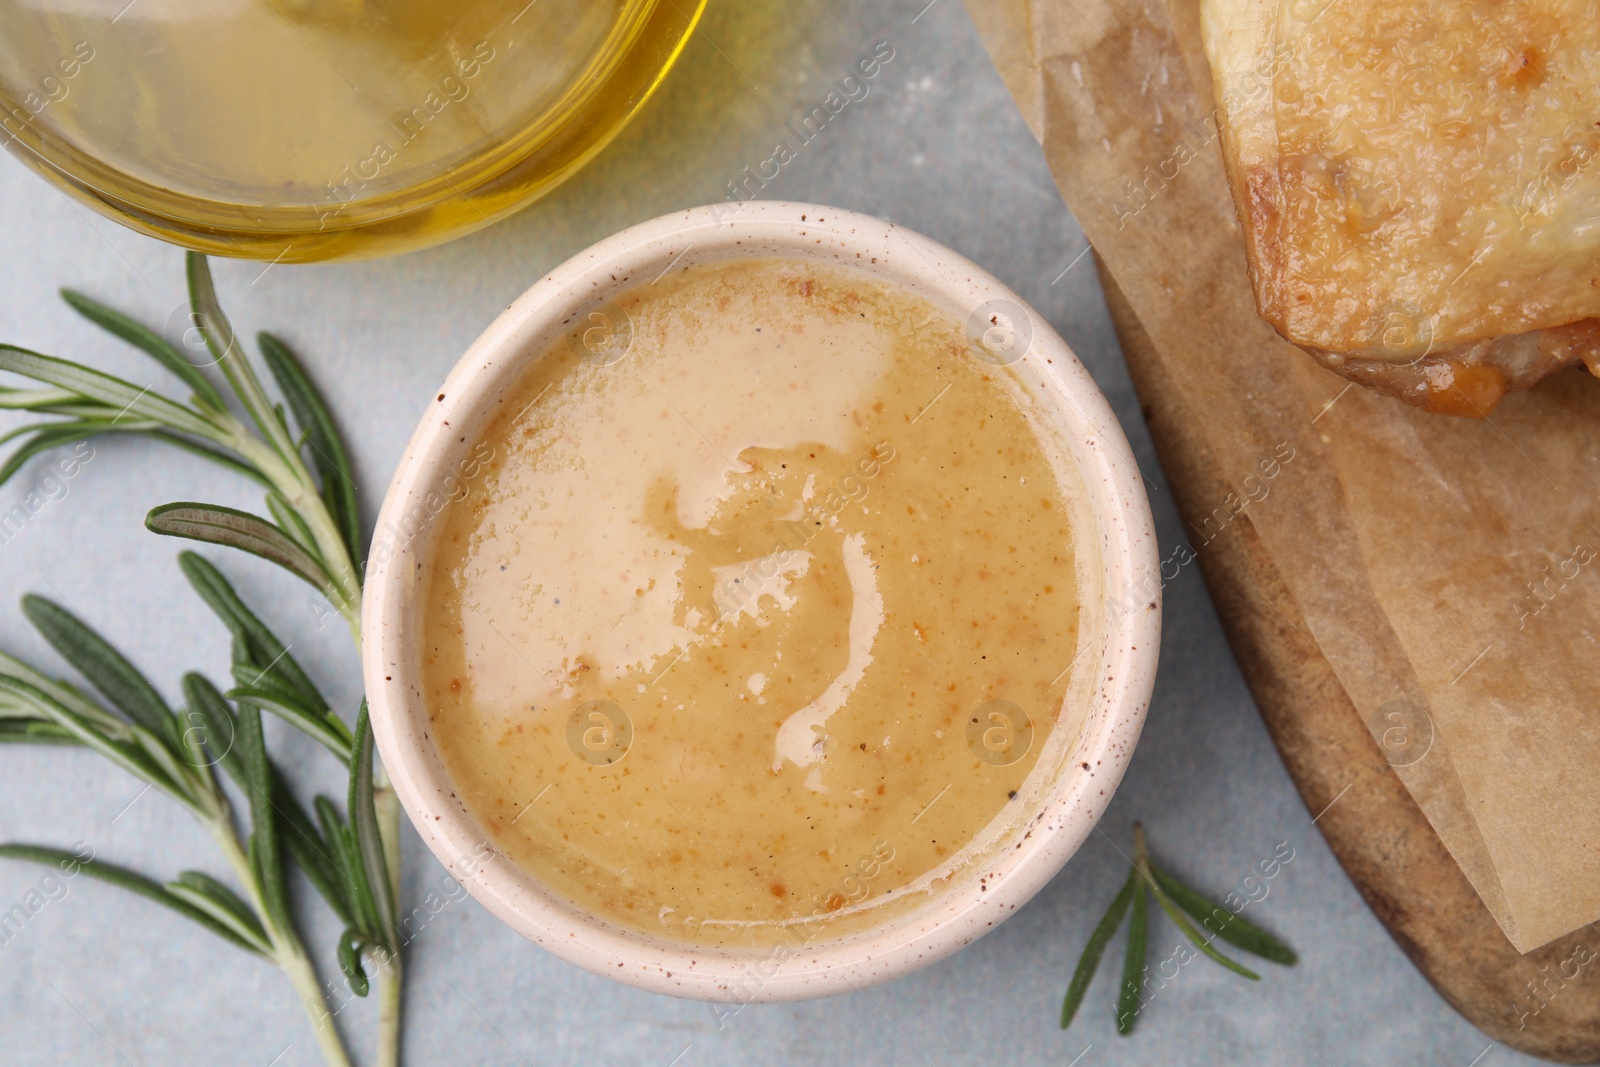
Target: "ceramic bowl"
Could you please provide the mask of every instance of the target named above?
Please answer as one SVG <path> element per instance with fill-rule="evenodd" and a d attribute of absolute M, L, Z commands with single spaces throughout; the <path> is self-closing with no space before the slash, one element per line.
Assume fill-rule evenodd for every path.
<path fill-rule="evenodd" d="M 1101 391 L 1058 334 L 1012 290 L 948 248 L 880 219 L 820 205 L 752 201 L 692 209 L 634 226 L 582 252 L 534 284 L 478 338 L 438 390 L 406 450 L 384 502 L 368 567 L 363 624 L 364 673 L 377 745 L 401 802 L 435 855 L 472 895 L 512 928 L 567 961 L 631 985 L 678 996 L 741 1002 L 821 997 L 886 981 L 946 956 L 991 930 L 1048 883 L 1090 834 L 1125 770 L 1144 721 L 1158 657 L 1160 600 L 1156 545 L 1147 497 L 1127 442 Z M 442 488 L 499 404 L 510 402 L 524 373 L 579 313 L 671 269 L 714 260 L 756 256 L 798 257 L 843 266 L 913 290 L 968 322 L 974 357 L 1005 367 L 1024 387 L 1058 468 L 1074 470 L 1081 489 L 1075 552 L 1087 572 L 1073 687 L 1025 786 L 1027 806 L 981 852 L 967 856 L 942 891 L 866 930 L 768 949 L 702 947 L 656 937 L 605 920 L 561 899 L 496 851 L 456 793 L 433 742 L 421 675 L 422 595 L 428 584 L 433 517 L 449 498 Z"/>

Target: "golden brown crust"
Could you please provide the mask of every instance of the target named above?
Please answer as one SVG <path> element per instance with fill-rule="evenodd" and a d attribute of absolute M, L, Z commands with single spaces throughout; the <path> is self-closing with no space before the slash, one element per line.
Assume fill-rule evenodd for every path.
<path fill-rule="evenodd" d="M 1356 357 L 1302 345 L 1318 362 L 1357 383 L 1438 414 L 1480 418 L 1489 414 L 1507 392 L 1528 387 L 1552 373 L 1579 364 L 1600 376 L 1600 317 L 1562 326 L 1457 346 L 1441 351 L 1431 351 L 1408 362 Z"/>
<path fill-rule="evenodd" d="M 1431 410 L 1460 414 L 1486 413 L 1506 390 L 1522 388 L 1567 365 L 1600 365 L 1595 324 L 1600 318 L 1600 67 L 1600 25 L 1591 0 L 1507 0 L 1487 8 L 1467 0 L 1429 0 L 1397 6 L 1373 0 L 1204 0 L 1203 23 L 1225 132 L 1222 142 L 1260 313 L 1280 334 L 1350 379 Z"/>

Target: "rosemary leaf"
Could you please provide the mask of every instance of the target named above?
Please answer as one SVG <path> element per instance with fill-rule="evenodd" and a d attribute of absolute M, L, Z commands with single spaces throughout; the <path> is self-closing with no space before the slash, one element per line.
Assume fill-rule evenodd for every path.
<path fill-rule="evenodd" d="M 246 789 L 251 815 L 250 856 L 269 924 L 279 931 L 292 931 L 285 879 L 279 849 L 279 840 L 272 795 L 271 770 L 266 751 L 260 715 L 254 708 L 242 707 L 237 714 L 239 729 L 236 742 L 248 784 Z"/>
<path fill-rule="evenodd" d="M 1253 981 L 1259 980 L 1259 975 L 1216 950 L 1209 942 L 1193 925 L 1184 914 L 1172 902 L 1150 874 L 1153 865 L 1146 862 L 1143 868 L 1150 881 L 1150 888 L 1157 902 L 1190 941 L 1205 955 L 1224 967 Z"/>
<path fill-rule="evenodd" d="M 351 756 L 351 744 L 346 727 L 332 716 L 312 712 L 293 700 L 285 699 L 282 694 L 263 687 L 241 687 L 229 690 L 228 698 L 240 704 L 257 708 L 280 717 L 328 748 L 341 762 L 348 763 Z"/>
<path fill-rule="evenodd" d="M 26 437 L 31 434 L 73 436 L 91 436 L 101 431 L 94 424 L 84 420 L 69 422 L 53 420 L 47 422 L 29 423 L 18 426 L 0 435 L 0 445 L 6 444 L 16 439 Z M 25 461 L 13 459 L 6 465 L 13 470 L 19 469 Z M 40 449 L 35 448 L 33 455 Z"/>
<path fill-rule="evenodd" d="M 206 912 L 219 922 L 230 927 L 240 938 L 252 942 L 258 951 L 264 954 L 271 952 L 270 940 L 254 911 L 231 888 L 199 871 L 188 870 L 181 872 L 177 880 L 167 884 L 168 891 Z"/>
<path fill-rule="evenodd" d="M 272 484 L 259 470 L 218 449 L 208 446 L 167 428 L 165 424 L 149 420 L 138 420 L 125 418 L 80 419 L 71 421 L 33 424 L 0 435 L 0 443 L 32 432 L 35 436 L 11 454 L 0 468 L 0 486 L 9 481 L 34 455 L 78 441 L 115 433 L 142 434 L 200 456 L 270 489 Z M 50 408 L 51 413 L 78 414 L 64 407 Z M 109 409 L 103 409 L 108 416 L 116 414 Z"/>
<path fill-rule="evenodd" d="M 25 844 L 0 844 L 0 858 L 12 858 L 54 867 L 65 871 L 69 864 L 76 872 L 123 889 L 164 906 L 204 927 L 233 944 L 250 952 L 260 954 L 260 949 L 242 938 L 230 928 L 153 880 L 131 870 L 96 860 L 86 860 L 74 853 L 50 847 Z"/>
<path fill-rule="evenodd" d="M 1147 952 L 1148 932 L 1148 903 L 1146 883 L 1142 877 L 1135 877 L 1131 917 L 1122 978 L 1116 1012 L 1116 1029 L 1121 1036 L 1130 1035 L 1141 1006 L 1141 982 Z"/>
<path fill-rule="evenodd" d="M 352 560 L 361 559 L 361 525 L 355 488 L 346 451 L 339 433 L 320 395 L 297 359 L 282 341 L 270 333 L 259 332 L 257 342 L 268 368 L 288 403 L 312 453 L 312 462 L 322 483 L 322 496 L 340 531 Z"/>
<path fill-rule="evenodd" d="M 349 924 L 352 914 L 348 900 L 351 890 L 350 881 L 341 864 L 342 853 L 341 842 L 327 842 L 293 795 L 279 770 L 269 762 L 273 808 L 280 825 L 280 839 L 291 857 L 342 921 Z M 241 788 L 250 790 L 250 780 L 235 739 L 239 727 L 233 711 L 225 699 L 204 676 L 192 672 L 184 676 L 183 687 L 188 707 L 200 720 L 205 742 L 214 759 L 219 762 Z"/>
<path fill-rule="evenodd" d="M 76 745 L 81 743 L 71 733 L 55 723 L 46 721 L 35 721 L 26 724 L 26 731 L 31 740 L 41 743 L 71 744 Z"/>
<path fill-rule="evenodd" d="M 74 745 L 79 743 L 71 733 L 55 723 L 42 721 L 0 720 L 0 742 L 69 745 Z"/>
<path fill-rule="evenodd" d="M 351 924 L 353 915 L 349 900 L 355 889 L 342 863 L 342 848 L 340 842 L 328 840 L 325 831 L 321 832 L 290 792 L 280 773 L 274 768 L 275 804 L 283 822 L 282 839 L 291 856 L 336 915 L 347 925 Z"/>
<path fill-rule="evenodd" d="M 330 798 L 320 794 L 314 798 L 314 809 L 322 839 L 330 843 L 332 856 L 347 884 L 355 888 L 357 880 L 364 880 L 364 875 L 348 824 Z M 362 925 L 353 921 L 350 925 Z"/>
<path fill-rule="evenodd" d="M 315 807 L 323 838 L 333 846 L 344 884 L 348 887 L 351 916 L 347 921 L 347 925 L 376 937 L 379 921 L 353 832 L 338 812 L 332 801 L 322 795 L 315 798 Z"/>
<path fill-rule="evenodd" d="M 64 301 L 82 316 L 116 336 L 149 354 L 168 370 L 187 384 L 196 395 L 218 412 L 226 410 L 222 397 L 212 384 L 181 352 L 153 330 L 117 311 L 77 291 L 64 288 L 59 292 Z"/>
<path fill-rule="evenodd" d="M 367 704 L 363 699 L 358 715 L 350 771 L 350 797 L 347 805 L 359 850 L 360 858 L 380 926 L 381 945 L 395 951 L 395 907 L 376 815 L 373 793 L 373 740 Z"/>
<path fill-rule="evenodd" d="M 275 525 L 250 513 L 223 506 L 191 502 L 178 502 L 159 506 L 147 513 L 145 527 L 155 533 L 236 548 L 278 564 L 325 593 L 329 593 L 332 582 L 318 561 L 308 554 L 291 536 Z"/>
<path fill-rule="evenodd" d="M 127 659 L 94 630 L 66 609 L 36 594 L 27 594 L 22 599 L 22 611 L 50 645 L 132 722 L 161 738 L 173 739 L 175 722 L 172 712 L 155 688 Z"/>
<path fill-rule="evenodd" d="M 198 733 L 198 740 L 209 754 L 212 762 L 221 764 L 231 777 L 243 787 L 245 780 L 245 772 L 235 745 L 238 726 L 232 709 L 210 681 L 195 671 L 184 674 L 181 683 L 187 711 L 198 723 L 192 723 L 185 733 L 186 737 Z"/>
<path fill-rule="evenodd" d="M 260 690 L 263 694 L 298 706 L 316 715 L 332 717 L 325 708 L 308 702 L 300 689 L 293 685 L 276 671 L 275 664 L 259 665 L 255 653 L 247 646 L 235 651 L 243 655 L 236 657 L 230 669 L 237 688 Z M 348 738 L 348 729 L 339 724 L 344 735 Z"/>
<path fill-rule="evenodd" d="M 316 545 L 314 535 L 299 512 L 295 510 L 277 490 L 273 489 L 265 495 L 268 507 L 278 527 L 296 543 L 309 556 L 320 561 L 321 557 Z"/>
<path fill-rule="evenodd" d="M 57 724 L 81 743 L 99 753 L 136 777 L 165 791 L 188 806 L 192 805 L 186 792 L 169 780 L 165 774 L 137 745 L 125 740 L 112 739 L 98 729 L 96 725 L 22 680 L 0 674 L 0 691 L 35 708 L 41 716 Z"/>
<path fill-rule="evenodd" d="M 61 446 L 92 438 L 109 431 L 101 425 L 78 422 L 55 423 L 34 424 L 4 435 L 9 438 L 32 432 L 33 436 L 8 456 L 4 464 L 0 466 L 0 485 L 7 483 L 34 456 Z M 135 428 L 130 422 L 129 429 Z"/>
<path fill-rule="evenodd" d="M 23 389 L 8 387 L 0 387 L 0 409 L 23 410 L 52 410 L 61 405 L 68 405 L 80 402 L 82 398 L 74 391 L 59 388 Z"/>
<path fill-rule="evenodd" d="M 374 939 L 382 940 L 379 933 L 382 924 L 377 905 L 363 862 L 361 849 L 354 828 L 347 825 L 343 830 L 340 837 L 346 864 L 352 873 L 352 882 L 355 887 L 352 894 L 356 921 L 355 926 L 370 933 Z"/>
<path fill-rule="evenodd" d="M 49 696 L 83 718 L 91 722 L 106 735 L 117 740 L 128 740 L 132 737 L 128 727 L 121 719 L 108 712 L 71 684 L 45 676 L 23 661 L 0 650 L 0 673 L 20 680 Z M 0 695 L 0 703 L 7 699 L 4 695 Z M 18 704 L 31 708 L 29 704 Z M 39 714 L 34 709 L 31 714 Z"/>
<path fill-rule="evenodd" d="M 1194 891 L 1167 873 L 1152 865 L 1151 872 L 1157 883 L 1173 901 L 1193 916 L 1203 927 L 1229 943 L 1267 960 L 1287 966 L 1297 963 L 1297 954 L 1274 936 Z"/>
<path fill-rule="evenodd" d="M 198 413 L 151 390 L 71 362 L 10 345 L 0 343 L 0 369 L 73 391 L 85 398 L 99 402 L 125 415 L 161 423 L 175 430 L 220 442 L 221 432 L 218 426 Z"/>
<path fill-rule="evenodd" d="M 325 711 L 328 707 L 326 701 L 286 648 L 259 618 L 255 616 L 237 595 L 231 585 L 211 563 L 194 552 L 186 551 L 179 554 L 180 567 L 191 584 L 235 636 L 236 656 L 241 645 L 260 672 L 276 675 L 293 687 L 300 696 L 302 704 Z"/>
<path fill-rule="evenodd" d="M 188 754 L 188 747 L 179 740 L 176 752 L 166 741 L 155 736 L 141 726 L 136 725 L 132 727 L 133 743 L 155 766 L 159 767 L 165 777 L 178 788 L 197 810 L 203 803 L 201 782 L 195 768 L 185 766 L 185 758 Z"/>
<path fill-rule="evenodd" d="M 218 301 L 207 259 L 201 254 L 190 252 L 185 255 L 192 312 L 207 345 L 262 436 L 294 468 L 300 466 L 296 450 L 266 394 Z"/>
<path fill-rule="evenodd" d="M 22 726 L 31 721 L 39 721 L 40 717 L 34 708 L 9 694 L 0 695 L 0 725 L 11 724 Z"/>
<path fill-rule="evenodd" d="M 330 842 L 337 843 L 347 825 L 330 798 L 319 794 L 314 798 L 313 806 L 322 838 Z M 334 858 L 343 865 L 343 856 L 338 856 Z"/>
<path fill-rule="evenodd" d="M 117 432 L 127 430 L 151 430 L 161 427 L 161 423 L 146 419 L 135 419 L 119 416 L 119 412 L 105 405 L 79 398 L 69 402 L 36 406 L 30 409 L 35 413 L 67 416 L 85 423 L 95 424 L 101 432 Z"/>
<path fill-rule="evenodd" d="M 346 930 L 341 937 L 338 946 L 338 960 L 342 971 L 348 980 L 351 991 L 361 998 L 367 996 L 370 989 L 370 982 L 365 973 L 360 956 L 361 950 L 361 939 L 355 930 Z"/>
<path fill-rule="evenodd" d="M 202 723 L 195 722 L 198 717 L 181 708 L 179 712 L 190 723 L 186 728 L 180 725 L 181 735 L 180 740 L 188 775 L 192 778 L 196 792 L 208 794 L 214 799 L 220 796 L 212 759 L 205 745 L 207 730 Z"/>
<path fill-rule="evenodd" d="M 1136 871 L 1131 870 L 1128 878 L 1093 932 L 1076 966 L 1062 1005 L 1060 1027 L 1064 1030 L 1068 1028 L 1078 1010 L 1097 969 L 1106 947 L 1120 925 L 1132 899 L 1138 875 Z"/>

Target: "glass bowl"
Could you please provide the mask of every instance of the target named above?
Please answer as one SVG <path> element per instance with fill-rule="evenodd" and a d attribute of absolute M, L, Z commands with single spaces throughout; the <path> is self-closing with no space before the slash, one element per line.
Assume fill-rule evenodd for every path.
<path fill-rule="evenodd" d="M 206 253 L 290 262 L 375 257 L 425 247 L 492 223 L 555 187 L 614 138 L 664 77 L 700 16 L 705 0 L 192 0 L 0 0 L 0 139 L 19 158 L 77 200 L 142 232 Z"/>

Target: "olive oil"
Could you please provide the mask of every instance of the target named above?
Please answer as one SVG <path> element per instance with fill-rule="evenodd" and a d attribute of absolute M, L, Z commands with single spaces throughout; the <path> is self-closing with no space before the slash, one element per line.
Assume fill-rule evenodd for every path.
<path fill-rule="evenodd" d="M 0 143 L 69 194 L 138 230 L 208 253 L 288 261 L 361 258 L 421 248 L 487 224 L 550 190 L 603 147 L 645 101 L 673 62 L 699 15 L 705 0 L 116 0 L 0 0 Z"/>

